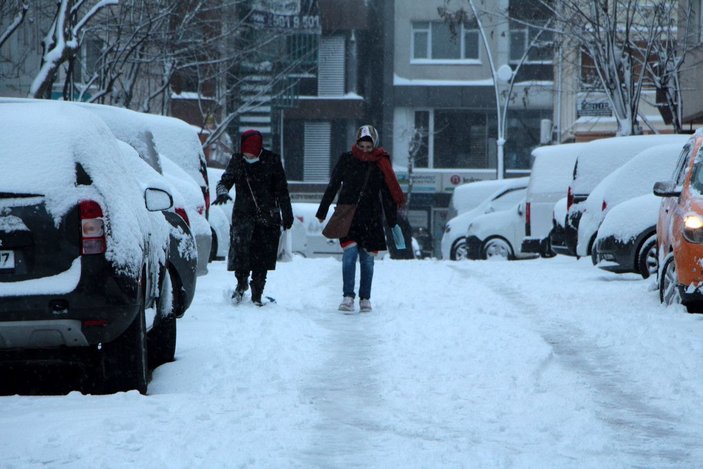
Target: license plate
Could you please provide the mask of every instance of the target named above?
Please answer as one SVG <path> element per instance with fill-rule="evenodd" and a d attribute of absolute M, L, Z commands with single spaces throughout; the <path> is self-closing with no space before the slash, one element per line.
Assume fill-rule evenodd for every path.
<path fill-rule="evenodd" d="M 14 251 L 8 250 L 0 250 L 0 269 L 15 269 L 15 260 Z"/>

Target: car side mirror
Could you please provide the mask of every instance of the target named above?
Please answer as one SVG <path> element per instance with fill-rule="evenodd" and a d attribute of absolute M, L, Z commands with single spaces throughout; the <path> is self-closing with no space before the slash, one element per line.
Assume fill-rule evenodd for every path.
<path fill-rule="evenodd" d="M 655 182 L 653 189 L 654 196 L 663 197 L 677 197 L 681 195 L 681 188 L 674 187 L 673 183 L 666 181 Z"/>
<path fill-rule="evenodd" d="M 147 188 L 144 193 L 146 208 L 150 211 L 161 211 L 170 209 L 173 205 L 173 198 L 168 192 L 161 189 L 151 188 Z"/>

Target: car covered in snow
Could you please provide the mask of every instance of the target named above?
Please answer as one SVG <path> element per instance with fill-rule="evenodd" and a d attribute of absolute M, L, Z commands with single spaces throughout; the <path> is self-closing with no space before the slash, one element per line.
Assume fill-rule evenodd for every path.
<path fill-rule="evenodd" d="M 523 219 L 525 202 L 523 198 L 508 209 L 485 214 L 476 217 L 469 225 L 466 236 L 467 258 L 475 260 L 481 259 L 492 260 L 509 260 L 533 258 L 537 257 L 538 253 L 526 253 L 521 250 L 522 241 L 525 235 L 525 226 Z"/>
<path fill-rule="evenodd" d="M 198 253 L 197 266 L 197 275 L 207 274 L 207 264 L 209 260 L 212 233 L 207 217 L 210 197 L 207 188 L 207 175 L 204 156 L 197 134 L 193 127 L 180 120 L 171 117 L 148 114 L 112 106 L 84 103 L 72 103 L 75 105 L 89 110 L 101 118 L 108 126 L 115 136 L 136 148 L 140 154 L 145 153 L 139 148 L 143 145 L 145 131 L 150 133 L 156 146 L 158 160 L 164 175 L 181 193 L 185 201 L 184 210 L 178 212 L 186 220 L 195 239 Z"/>
<path fill-rule="evenodd" d="M 639 273 L 644 278 L 655 275 L 658 269 L 656 234 L 656 225 L 661 199 L 650 193 L 624 201 L 607 212 L 599 228 L 594 244 L 594 253 L 596 266 L 604 270 L 616 273 Z"/>
<path fill-rule="evenodd" d="M 568 254 L 577 256 L 578 228 L 583 211 L 585 207 L 584 202 L 599 182 L 616 169 L 621 166 L 642 151 L 655 145 L 668 144 L 678 144 L 683 145 L 686 141 L 687 137 L 683 135 L 663 135 L 645 135 L 605 138 L 589 142 L 579 151 L 574 169 L 573 177 L 567 191 L 567 215 L 565 223 L 565 240 Z"/>
<path fill-rule="evenodd" d="M 170 308 L 164 286 L 170 239 L 163 211 L 172 208 L 173 198 L 163 187 L 147 187 L 135 176 L 134 166 L 127 162 L 120 143 L 102 121 L 86 110 L 61 102 L 0 103 L 0 146 L 3 150 L 0 177 L 0 361 L 41 362 L 66 361 L 82 364 L 85 387 L 92 391 L 111 392 L 135 389 L 145 394 L 148 383 L 148 332 L 160 323 L 154 320 L 158 312 Z M 173 339 L 163 332 L 153 337 L 166 341 Z"/>
<path fill-rule="evenodd" d="M 582 215 L 578 227 L 578 240 L 576 252 L 577 256 L 584 257 L 591 255 L 598 228 L 608 212 L 622 202 L 637 196 L 651 193 L 654 183 L 671 176 L 684 143 L 672 143 L 674 144 L 655 145 L 644 150 L 606 176 L 591 192 L 587 199 L 583 202 L 581 210 Z M 593 253 L 592 258 L 595 264 L 597 255 Z"/>
<path fill-rule="evenodd" d="M 471 209 L 452 218 L 446 223 L 441 241 L 441 251 L 443 259 L 456 260 L 466 259 L 466 233 L 468 226 L 475 217 L 483 214 L 510 208 L 524 196 L 529 178 L 523 177 L 498 180 L 498 188 L 492 192 L 483 200 Z M 469 184 L 481 184 L 478 182 Z"/>
<path fill-rule="evenodd" d="M 519 247 L 522 252 L 529 253 L 537 253 L 545 257 L 550 257 L 554 255 L 550 243 L 550 233 L 553 227 L 552 218 L 555 203 L 566 195 L 568 186 L 572 179 L 574 166 L 578 152 L 585 143 L 570 143 L 537 147 L 532 152 L 533 160 L 523 213 L 525 237 Z"/>

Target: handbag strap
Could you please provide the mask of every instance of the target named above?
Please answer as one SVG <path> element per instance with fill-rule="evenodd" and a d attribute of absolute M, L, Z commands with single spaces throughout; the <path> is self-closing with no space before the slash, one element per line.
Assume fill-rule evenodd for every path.
<path fill-rule="evenodd" d="M 247 170 L 244 166 L 244 170 L 245 180 L 246 182 L 252 197 L 252 199 L 256 208 L 258 214 L 261 216 L 262 214 L 261 210 L 258 204 L 255 196 L 250 183 Z"/>
<path fill-rule="evenodd" d="M 370 165 L 367 170 L 366 173 L 364 181 L 357 200 L 356 203 L 358 205 L 365 191 L 369 177 L 371 170 L 374 167 Z"/>

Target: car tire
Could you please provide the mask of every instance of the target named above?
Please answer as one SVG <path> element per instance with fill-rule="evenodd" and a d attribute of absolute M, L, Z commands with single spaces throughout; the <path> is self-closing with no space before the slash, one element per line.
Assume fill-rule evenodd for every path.
<path fill-rule="evenodd" d="M 557 255 L 552 249 L 551 245 L 551 241 L 549 237 L 546 238 L 546 239 L 542 241 L 540 248 L 540 256 L 543 258 L 551 258 L 556 256 Z"/>
<path fill-rule="evenodd" d="M 450 259 L 455 261 L 462 260 L 468 260 L 468 248 L 466 244 L 466 237 L 461 237 L 454 242 L 450 251 Z"/>
<path fill-rule="evenodd" d="M 664 262 L 661 272 L 661 276 L 659 284 L 659 294 L 660 302 L 666 305 L 681 304 L 682 300 L 678 284 L 675 261 L 673 256 L 669 256 Z"/>
<path fill-rule="evenodd" d="M 484 242 L 481 251 L 482 258 L 486 260 L 499 260 L 497 259 L 509 260 L 513 259 L 512 247 L 507 241 L 501 238 L 490 238 Z"/>
<path fill-rule="evenodd" d="M 650 235 L 642 244 L 638 253 L 637 258 L 638 262 L 637 269 L 644 279 L 656 273 L 658 269 L 657 243 L 656 235 Z"/>
<path fill-rule="evenodd" d="M 140 303 L 137 314 L 123 334 L 113 341 L 102 345 L 102 358 L 105 375 L 105 392 L 110 393 L 125 391 L 136 390 L 143 394 L 147 394 L 148 378 L 148 364 L 144 297 L 144 287 L 142 286 L 140 293 Z"/>
<path fill-rule="evenodd" d="M 177 336 L 177 316 L 176 318 L 178 296 L 177 295 L 177 283 L 168 268 L 164 274 L 160 290 L 160 295 L 156 305 L 156 315 L 153 328 L 149 331 L 147 338 L 148 362 L 150 369 L 155 368 L 163 364 L 174 361 L 176 348 Z"/>

